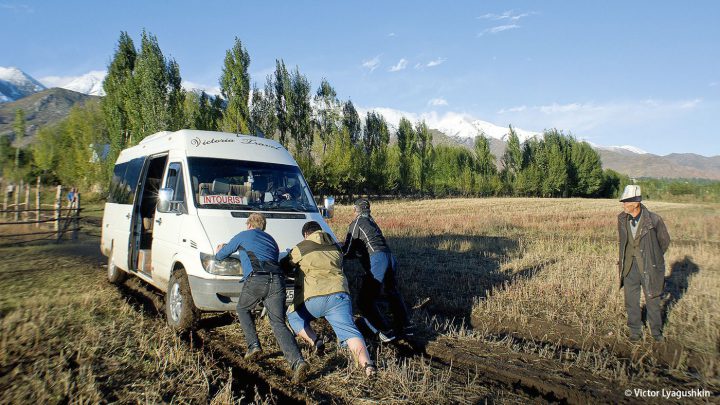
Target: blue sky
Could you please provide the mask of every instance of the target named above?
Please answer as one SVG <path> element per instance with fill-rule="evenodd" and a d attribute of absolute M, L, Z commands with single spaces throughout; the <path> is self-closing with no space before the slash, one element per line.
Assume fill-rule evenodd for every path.
<path fill-rule="evenodd" d="M 0 66 L 16 66 L 36 78 L 79 76 L 93 70 L 106 70 L 121 31 L 127 31 L 138 44 L 142 28 L 156 35 L 165 56 L 178 60 L 184 81 L 206 88 L 216 88 L 225 52 L 233 45 L 234 37 L 239 37 L 251 55 L 250 77 L 261 86 L 279 57 L 290 67 L 298 66 L 316 87 L 325 76 L 343 100 L 350 99 L 360 108 L 382 107 L 414 113 L 460 113 L 503 126 L 510 124 L 533 132 L 555 127 L 600 145 L 633 145 L 653 153 L 692 152 L 708 156 L 720 153 L 720 1 L 678 2 L 638 1 L 573 2 L 561 1 L 458 1 L 450 2 L 396 1 L 293 1 L 283 2 L 219 1 L 193 2 L 171 1 L 142 1 L 106 2 L 0 0 Z"/>

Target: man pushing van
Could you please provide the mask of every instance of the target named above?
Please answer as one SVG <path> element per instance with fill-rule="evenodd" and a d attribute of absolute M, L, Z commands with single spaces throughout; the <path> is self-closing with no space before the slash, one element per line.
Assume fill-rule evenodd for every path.
<path fill-rule="evenodd" d="M 278 264 L 279 248 L 272 236 L 265 232 L 266 220 L 261 213 L 251 213 L 247 220 L 247 230 L 238 233 L 226 244 L 217 245 L 215 260 L 223 260 L 237 251 L 242 265 L 244 276 L 244 283 L 237 307 L 238 318 L 248 346 L 245 358 L 250 359 L 257 357 L 262 351 L 251 311 L 261 300 L 266 308 L 271 327 L 278 343 L 293 371 L 293 382 L 301 382 L 305 378 L 309 367 L 303 358 L 293 335 L 285 323 L 285 280 Z"/>

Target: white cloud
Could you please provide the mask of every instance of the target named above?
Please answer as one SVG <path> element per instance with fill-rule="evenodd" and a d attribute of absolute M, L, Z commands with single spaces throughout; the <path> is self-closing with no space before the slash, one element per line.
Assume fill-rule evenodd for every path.
<path fill-rule="evenodd" d="M 512 107 L 499 110 L 496 114 L 508 116 L 512 122 L 518 122 L 528 127 L 541 128 L 553 128 L 570 130 L 577 134 L 614 125 L 645 126 L 649 123 L 686 113 L 701 106 L 703 99 L 698 99 L 666 101 L 668 100 L 646 99 L 644 100 L 609 102 L 604 103 L 586 102 L 579 102 L 563 104 L 555 103 L 545 105 Z"/>
<path fill-rule="evenodd" d="M 402 70 L 406 68 L 407 64 L 407 60 L 403 58 L 401 58 L 396 65 L 392 66 L 389 70 L 390 72 L 394 72 Z"/>
<path fill-rule="evenodd" d="M 374 71 L 375 69 L 379 67 L 380 63 L 380 55 L 378 55 L 374 57 L 374 58 L 366 60 L 362 62 L 362 67 L 369 69 L 370 72 Z"/>
<path fill-rule="evenodd" d="M 513 107 L 499 110 L 497 113 L 500 114 L 510 113 L 517 112 L 521 112 L 526 110 L 528 108 L 524 105 L 521 106 Z"/>
<path fill-rule="evenodd" d="M 191 91 L 196 90 L 200 90 L 210 95 L 217 96 L 221 94 L 220 86 L 212 86 L 189 81 L 183 79 L 182 86 L 185 90 Z"/>
<path fill-rule="evenodd" d="M 492 27 L 484 30 L 480 33 L 479 32 L 478 36 L 482 36 L 489 33 L 490 34 L 496 34 L 505 31 L 520 28 L 520 26 L 516 24 L 506 24 L 508 25 L 504 25 Z"/>
<path fill-rule="evenodd" d="M 428 104 L 434 106 L 447 106 L 448 104 L 447 100 L 446 100 L 442 98 L 434 98 L 429 101 Z"/>
<path fill-rule="evenodd" d="M 427 63 L 426 67 L 434 67 L 439 65 L 443 63 L 447 60 L 446 58 L 438 57 L 438 58 Z"/>
<path fill-rule="evenodd" d="M 31 7 L 25 4 L 18 4 L 0 3 L 0 9 L 4 9 L 9 10 L 15 12 L 19 12 L 34 13 L 34 9 Z"/>
<path fill-rule="evenodd" d="M 492 20 L 496 21 L 503 20 L 517 21 L 523 18 L 534 14 L 534 12 L 518 13 L 516 14 L 513 10 L 509 10 L 499 14 L 488 13 L 482 16 L 478 17 L 478 19 L 485 19 Z"/>
<path fill-rule="evenodd" d="M 397 35 L 393 32 L 390 32 L 388 35 L 388 37 L 394 37 Z"/>
<path fill-rule="evenodd" d="M 708 86 L 712 87 L 716 87 L 720 85 L 720 82 L 715 81 L 708 84 L 710 85 Z"/>

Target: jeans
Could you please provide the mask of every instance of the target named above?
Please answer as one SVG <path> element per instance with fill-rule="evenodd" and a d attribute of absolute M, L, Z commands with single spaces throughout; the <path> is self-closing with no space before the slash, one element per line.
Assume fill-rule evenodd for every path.
<path fill-rule="evenodd" d="M 375 252 L 370 257 L 370 271 L 364 276 L 360 292 L 359 306 L 363 314 L 374 327 L 382 331 L 390 330 L 388 323 L 380 312 L 377 303 L 384 288 L 393 318 L 393 328 L 397 332 L 402 332 L 403 328 L 409 324 L 408 313 L 398 287 L 396 278 L 397 262 L 391 252 Z"/>
<path fill-rule="evenodd" d="M 652 298 L 648 296 L 648 288 L 649 278 L 643 276 L 640 272 L 634 258 L 629 272 L 625 277 L 624 282 L 624 290 L 625 306 L 627 314 L 627 323 L 631 333 L 635 335 L 641 335 L 642 326 L 642 319 L 640 303 L 640 294 L 641 286 L 645 296 L 646 307 L 647 315 L 647 320 L 653 336 L 657 337 L 662 335 L 662 323 L 660 303 L 660 295 Z"/>
<path fill-rule="evenodd" d="M 248 347 L 259 346 L 259 342 L 255 325 L 250 311 L 261 301 L 266 308 L 271 327 L 278 343 L 286 359 L 292 367 L 299 361 L 303 359 L 294 336 L 285 323 L 285 284 L 284 277 L 280 274 L 258 275 L 251 274 L 244 282 L 237 306 L 237 311 L 239 322 L 245 336 Z"/>
<path fill-rule="evenodd" d="M 311 321 L 318 318 L 324 317 L 330 324 L 337 337 L 338 341 L 343 342 L 354 337 L 362 339 L 362 335 L 353 322 L 351 298 L 348 294 L 343 292 L 322 296 L 312 297 L 299 306 L 297 306 L 295 311 L 288 314 L 288 321 L 292 329 L 297 333 L 309 326 Z"/>

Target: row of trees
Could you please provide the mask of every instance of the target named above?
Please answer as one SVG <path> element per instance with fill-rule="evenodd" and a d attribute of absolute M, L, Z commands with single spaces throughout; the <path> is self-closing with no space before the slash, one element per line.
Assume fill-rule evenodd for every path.
<path fill-rule="evenodd" d="M 498 163 L 491 153 L 489 139 L 478 133 L 472 150 L 459 146 L 434 146 L 432 133 L 424 121 L 414 122 L 402 118 L 397 128 L 392 128 L 381 114 L 371 111 L 361 117 L 352 102 L 338 99 L 336 91 L 325 78 L 313 93 L 310 81 L 296 67 L 289 71 L 282 59 L 276 60 L 275 71 L 266 77 L 262 87 L 250 84 L 250 56 L 238 38 L 226 53 L 220 82 L 221 96 L 212 96 L 202 92 L 187 92 L 182 88 L 179 64 L 163 56 L 156 37 L 143 31 L 139 50 L 127 33 L 122 32 L 104 84 L 106 95 L 100 103 L 89 103 L 75 110 L 60 124 L 40 130 L 32 155 L 32 167 L 69 184 L 106 189 L 113 164 L 120 151 L 159 131 L 187 128 L 262 135 L 276 139 L 294 155 L 314 191 L 321 194 L 508 195 L 537 196 L 613 196 L 628 179 L 611 171 L 603 171 L 598 154 L 587 144 L 553 130 L 545 132 L 544 137 L 521 142 L 510 127 L 506 151 Z"/>

